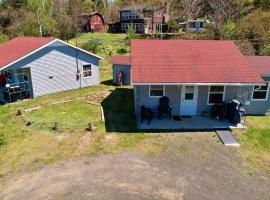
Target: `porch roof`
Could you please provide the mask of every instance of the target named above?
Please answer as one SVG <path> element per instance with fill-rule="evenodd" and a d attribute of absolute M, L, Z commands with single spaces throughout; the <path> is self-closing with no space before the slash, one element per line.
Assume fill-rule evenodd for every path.
<path fill-rule="evenodd" d="M 226 84 L 258 84 L 264 82 L 257 71 L 249 64 L 244 56 L 232 41 L 195 40 L 132 40 L 131 46 L 132 84 L 150 84 L 154 83 L 167 84 L 172 84 L 176 83 L 180 84 L 185 83 L 194 84 L 192 83 L 209 84 L 219 83 Z"/>
<path fill-rule="evenodd" d="M 270 56 L 248 56 L 246 57 L 248 61 L 254 68 L 256 70 L 262 75 L 270 75 Z"/>
<path fill-rule="evenodd" d="M 129 65 L 131 64 L 130 57 L 131 56 L 112 56 L 111 60 L 110 61 L 111 64 L 117 64 L 122 65 L 120 64 L 125 65 Z"/>

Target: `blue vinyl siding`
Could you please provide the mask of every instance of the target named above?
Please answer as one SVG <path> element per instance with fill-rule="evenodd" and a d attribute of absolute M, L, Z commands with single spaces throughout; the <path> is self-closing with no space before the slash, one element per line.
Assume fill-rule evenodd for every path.
<path fill-rule="evenodd" d="M 56 41 L 50 45 L 26 58 L 18 62 L 6 69 L 7 70 L 11 69 L 24 68 L 28 67 L 31 71 L 31 79 L 33 91 L 33 97 L 34 97 L 60 92 L 99 84 L 99 59 L 95 57 L 82 52 L 75 49 L 60 42 Z M 82 73 L 82 67 L 87 64 L 92 64 L 92 76 L 86 78 L 82 77 L 78 81 L 76 77 L 77 71 L 77 66 Z M 48 78 L 51 76 L 52 78 Z"/>
<path fill-rule="evenodd" d="M 131 66 L 129 65 L 120 65 L 114 64 L 113 67 L 113 83 L 116 84 L 117 82 L 117 75 L 119 71 L 122 71 L 124 75 L 123 84 L 126 85 L 130 85 L 131 83 Z"/>

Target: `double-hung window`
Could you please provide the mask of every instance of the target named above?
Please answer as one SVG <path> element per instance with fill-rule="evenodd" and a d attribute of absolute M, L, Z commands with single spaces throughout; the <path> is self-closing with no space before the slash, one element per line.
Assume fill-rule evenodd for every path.
<path fill-rule="evenodd" d="M 83 65 L 83 77 L 91 77 L 92 75 L 92 67 L 89 63 L 89 65 Z"/>
<path fill-rule="evenodd" d="M 165 89 L 163 85 L 150 85 L 149 88 L 149 96 L 152 97 L 161 97 L 165 95 Z"/>
<path fill-rule="evenodd" d="M 268 95 L 269 85 L 268 83 L 265 85 L 257 85 L 253 87 L 253 89 L 252 100 L 254 101 L 258 100 L 256 101 L 266 101 L 268 99 Z"/>
<path fill-rule="evenodd" d="M 208 100 L 208 104 L 211 105 L 216 103 L 221 102 L 224 100 L 225 87 L 223 86 L 211 86 L 209 87 Z"/>

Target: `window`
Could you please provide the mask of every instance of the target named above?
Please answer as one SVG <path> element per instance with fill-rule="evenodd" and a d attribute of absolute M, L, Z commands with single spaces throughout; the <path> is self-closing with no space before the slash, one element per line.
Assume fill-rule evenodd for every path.
<path fill-rule="evenodd" d="M 164 96 L 164 90 L 165 92 L 164 87 L 163 85 L 151 85 L 149 89 L 149 96 L 152 97 L 160 97 Z"/>
<path fill-rule="evenodd" d="M 215 103 L 223 101 L 225 88 L 224 86 L 210 86 L 209 89 L 208 100 L 208 104 L 215 104 Z"/>
<path fill-rule="evenodd" d="M 185 100 L 193 100 L 194 96 L 194 86 L 186 86 L 185 96 Z"/>
<path fill-rule="evenodd" d="M 83 65 L 83 77 L 91 77 L 92 75 L 92 69 L 91 65 Z"/>
<path fill-rule="evenodd" d="M 258 85 L 253 87 L 253 91 L 252 100 L 267 100 L 268 96 L 268 91 L 269 87 L 268 86 L 269 84 L 268 83 L 265 85 Z"/>
<path fill-rule="evenodd" d="M 29 82 L 29 79 L 27 74 L 24 74 L 23 77 L 23 81 L 25 82 Z"/>

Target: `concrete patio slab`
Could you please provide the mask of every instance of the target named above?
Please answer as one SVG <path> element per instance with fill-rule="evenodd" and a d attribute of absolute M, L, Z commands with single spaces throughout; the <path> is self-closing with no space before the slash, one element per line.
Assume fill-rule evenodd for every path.
<path fill-rule="evenodd" d="M 240 128 L 239 127 L 238 125 L 236 126 L 232 124 L 228 121 L 226 120 L 222 121 L 208 117 L 200 116 L 193 116 L 195 117 L 188 118 L 184 118 L 183 117 L 181 121 L 170 120 L 165 118 L 160 120 L 156 118 L 152 120 L 152 122 L 148 125 L 147 121 L 142 121 L 144 122 L 139 124 L 139 128 L 147 130 L 147 129 L 172 130 L 221 130 L 228 129 L 236 127 Z M 243 126 L 241 126 L 241 128 L 246 128 Z"/>

